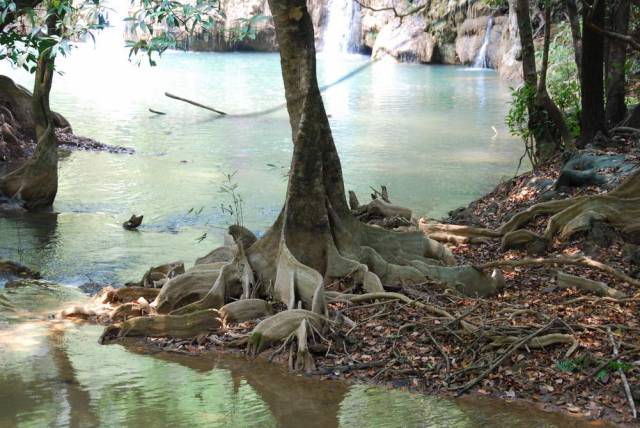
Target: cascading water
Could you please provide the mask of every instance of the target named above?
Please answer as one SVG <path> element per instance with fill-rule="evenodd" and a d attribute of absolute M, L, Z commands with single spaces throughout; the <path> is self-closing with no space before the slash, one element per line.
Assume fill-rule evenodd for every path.
<path fill-rule="evenodd" d="M 491 32 L 493 25 L 493 17 L 490 17 L 488 21 L 482 45 L 475 59 L 473 66 L 475 68 L 490 68 L 489 59 L 487 53 L 488 47 L 490 40 Z"/>
<path fill-rule="evenodd" d="M 322 49 L 323 53 L 331 55 L 350 53 L 358 51 L 360 28 L 360 16 L 358 4 L 352 0 L 329 0 L 328 7 L 328 20 L 324 34 L 323 48 Z"/>

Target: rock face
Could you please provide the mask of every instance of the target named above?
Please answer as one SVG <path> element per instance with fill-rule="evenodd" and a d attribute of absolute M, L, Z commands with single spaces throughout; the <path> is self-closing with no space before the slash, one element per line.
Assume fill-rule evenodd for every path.
<path fill-rule="evenodd" d="M 493 17 L 489 15 L 490 11 L 477 3 L 434 0 L 424 12 L 409 16 L 402 19 L 395 17 L 393 11 L 379 12 L 364 9 L 362 23 L 362 43 L 371 49 L 373 58 L 377 59 L 390 57 L 397 61 L 427 63 L 462 64 L 473 64 L 481 48 L 489 28 L 487 54 L 489 67 L 498 69 L 503 77 L 509 80 L 521 80 L 520 46 L 514 12 Z M 489 19 L 492 19 L 492 26 L 488 27 Z"/>
<path fill-rule="evenodd" d="M 350 27 L 346 27 L 344 31 L 359 33 L 358 49 L 364 53 L 370 53 L 374 59 L 387 58 L 401 62 L 460 64 L 472 64 L 481 48 L 487 32 L 491 11 L 480 3 L 472 0 L 430 0 L 429 6 L 419 12 L 399 19 L 392 10 L 375 11 L 354 4 L 357 9 Z M 277 50 L 275 32 L 267 0 L 222 0 L 216 29 L 193 36 L 184 36 L 181 48 L 197 51 L 226 51 L 235 50 L 271 52 Z M 513 4 L 507 13 L 491 17 L 492 21 L 487 47 L 488 65 L 497 69 L 504 78 L 511 80 L 521 80 L 520 47 Z M 307 4 L 316 30 L 316 44 L 319 49 L 323 49 L 329 22 L 330 11 L 337 0 L 308 0 Z M 378 9 L 393 7 L 394 0 L 369 0 L 362 2 Z M 419 6 L 421 2 L 416 2 L 407 9 L 399 9 L 398 12 L 403 13 Z"/>

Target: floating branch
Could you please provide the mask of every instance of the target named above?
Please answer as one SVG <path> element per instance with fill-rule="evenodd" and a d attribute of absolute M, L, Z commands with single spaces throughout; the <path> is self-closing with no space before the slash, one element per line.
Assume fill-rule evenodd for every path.
<path fill-rule="evenodd" d="M 165 96 L 174 99 L 185 102 L 192 105 L 208 110 L 209 110 L 221 115 L 226 115 L 228 114 L 224 112 L 216 109 L 212 107 L 204 105 L 194 101 L 166 92 L 165 91 Z"/>

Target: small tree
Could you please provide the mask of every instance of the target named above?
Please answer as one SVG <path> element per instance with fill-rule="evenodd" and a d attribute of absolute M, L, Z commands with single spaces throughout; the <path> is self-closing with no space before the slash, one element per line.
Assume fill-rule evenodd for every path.
<path fill-rule="evenodd" d="M 36 75 L 31 100 L 18 90 L 10 79 L 0 79 L 0 88 L 10 99 L 13 94 L 21 95 L 8 100 L 9 104 L 29 117 L 28 123 L 33 125 L 33 130 L 28 130 L 37 143 L 33 157 L 15 170 L 0 178 L 0 194 L 21 200 L 27 209 L 33 209 L 51 206 L 57 193 L 58 181 L 57 171 L 58 167 L 57 146 L 54 122 L 56 118 L 49 107 L 49 96 L 55 72 L 55 62 L 58 55 L 67 55 L 72 49 L 73 41 L 86 37 L 93 37 L 92 31 L 101 28 L 96 17 L 105 11 L 99 1 L 47 0 L 0 0 L 0 60 L 8 60 L 14 65 Z M 154 24 L 162 23 L 170 26 L 181 25 L 191 32 L 201 28 L 209 28 L 214 24 L 213 17 L 207 14 L 217 3 L 198 1 L 195 5 L 163 0 L 140 0 L 134 3 L 137 7 L 132 18 L 127 19 L 134 21 L 134 28 L 141 28 L 146 36 L 137 41 L 129 43 L 132 56 L 143 53 L 148 56 L 150 63 L 154 66 L 153 53 L 160 53 L 176 44 L 175 35 L 170 31 L 154 29 Z"/>
<path fill-rule="evenodd" d="M 523 87 L 516 95 L 522 98 L 527 106 L 528 118 L 526 138 L 534 141 L 533 147 L 527 146 L 534 167 L 550 159 L 564 149 L 573 149 L 573 140 L 562 112 L 549 95 L 547 88 L 547 73 L 549 65 L 549 51 L 551 35 L 551 4 L 547 1 L 544 6 L 545 20 L 545 31 L 540 76 L 538 77 L 532 27 L 531 25 L 529 0 L 516 0 L 516 9 L 518 28 L 522 47 Z M 512 123 L 515 118 L 509 117 Z"/>

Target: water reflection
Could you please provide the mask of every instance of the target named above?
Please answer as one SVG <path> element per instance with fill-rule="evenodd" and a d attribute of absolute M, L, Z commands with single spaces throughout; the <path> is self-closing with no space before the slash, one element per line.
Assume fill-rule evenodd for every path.
<path fill-rule="evenodd" d="M 525 427 L 585 427 L 585 422 L 554 414 L 547 414 L 523 405 L 473 399 L 454 401 L 365 386 L 348 386 L 337 382 L 319 381 L 289 374 L 268 363 L 229 356 L 209 356 L 199 357 L 161 352 L 151 352 L 130 343 L 126 349 L 119 345 L 100 346 L 95 342 L 100 329 L 63 324 L 43 323 L 36 327 L 41 332 L 40 345 L 28 351 L 2 349 L 9 360 L 0 362 L 0 426 L 111 426 L 134 427 L 146 425 L 167 426 L 192 426 L 200 424 L 207 426 L 349 427 L 354 426 L 381 427 L 473 427 L 496 426 Z"/>
<path fill-rule="evenodd" d="M 316 380 L 288 374 L 283 369 L 263 361 L 224 355 L 193 356 L 152 350 L 134 342 L 104 346 L 97 343 L 102 327 L 47 320 L 47 312 L 60 306 L 61 302 L 82 299 L 73 288 L 35 285 L 30 287 L 0 289 L 0 302 L 8 302 L 12 309 L 8 310 L 0 306 L 0 427 L 79 426 L 138 427 L 142 426 L 275 427 L 451 427 L 470 428 L 492 426 L 527 427 L 585 427 L 585 422 L 555 414 L 545 414 L 525 405 L 473 399 L 454 401 L 365 386 L 348 386 L 342 383 Z"/>

